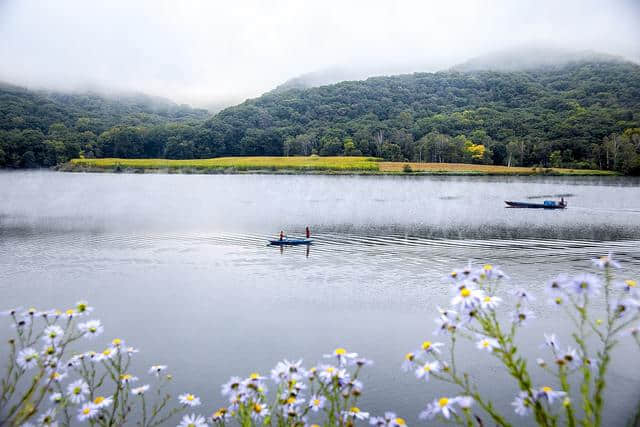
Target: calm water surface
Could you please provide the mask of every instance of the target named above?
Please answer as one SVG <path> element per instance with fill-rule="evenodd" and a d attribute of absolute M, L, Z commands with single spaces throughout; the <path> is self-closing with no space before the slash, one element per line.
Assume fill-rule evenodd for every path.
<path fill-rule="evenodd" d="M 540 345 L 544 332 L 558 332 L 564 347 L 569 343 L 569 326 L 546 304 L 542 289 L 545 280 L 558 273 L 590 268 L 590 259 L 611 250 L 624 265 L 624 277 L 640 277 L 640 188 L 637 179 L 432 177 L 428 178 L 226 175 L 133 175 L 20 172 L 0 174 L 0 297 L 3 306 L 34 305 L 41 308 L 64 307 L 82 298 L 89 299 L 108 329 L 100 345 L 115 335 L 142 349 L 137 358 L 140 377 L 151 363 L 169 364 L 178 391 L 191 391 L 202 397 L 205 414 L 224 403 L 218 388 L 229 376 L 268 371 L 278 360 L 302 358 L 310 365 L 321 360 L 321 355 L 341 345 L 376 361 L 364 378 L 365 392 L 361 406 L 376 413 L 393 409 L 416 425 L 417 415 L 428 400 L 454 391 L 439 383 L 422 383 L 399 369 L 404 354 L 432 335 L 436 305 L 447 306 L 451 293 L 440 277 L 469 261 L 498 263 L 513 278 L 508 286 L 524 286 L 539 295 L 534 307 L 538 317 L 520 336 L 522 347 L 533 358 L 547 355 Z M 619 346 L 611 373 L 607 425 L 625 424 L 640 399 L 640 364 L 637 351 L 626 341 Z M 491 359 L 471 349 L 462 353 L 460 364 L 472 370 L 479 383 L 508 415 L 515 387 Z M 265 244 L 282 229 L 290 235 L 302 235 L 305 224 L 313 228 L 314 246 L 279 249 Z M 540 201 L 562 196 L 570 203 L 566 211 L 504 209 L 504 200 Z M 545 376 L 533 368 L 541 382 Z"/>

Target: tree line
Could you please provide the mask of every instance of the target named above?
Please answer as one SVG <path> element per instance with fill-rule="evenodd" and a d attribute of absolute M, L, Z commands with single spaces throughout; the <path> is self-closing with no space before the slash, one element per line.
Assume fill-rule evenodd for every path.
<path fill-rule="evenodd" d="M 74 157 L 170 158 L 174 159 L 261 155 L 365 155 L 400 161 L 478 163 L 504 165 L 611 169 L 631 174 L 640 174 L 640 67 L 631 62 L 575 62 L 556 69 L 516 72 L 458 72 L 420 73 L 347 82 L 315 88 L 274 91 L 211 116 L 204 111 L 151 99 L 112 100 L 93 95 L 64 95 L 33 92 L 14 87 L 0 86 L 0 167 L 28 167 L 53 166 Z"/>

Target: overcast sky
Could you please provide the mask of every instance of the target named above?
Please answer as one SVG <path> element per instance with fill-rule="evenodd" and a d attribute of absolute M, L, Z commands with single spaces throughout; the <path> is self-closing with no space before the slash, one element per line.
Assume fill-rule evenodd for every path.
<path fill-rule="evenodd" d="M 640 60 L 640 0 L 527 0 L 465 1 L 321 0 L 244 1 L 132 0 L 0 0 L 0 80 L 35 87 L 62 89 L 95 88 L 104 90 L 139 91 L 197 105 L 256 96 L 291 78 L 304 73 L 334 67 L 379 70 L 429 71 L 450 66 L 474 56 L 524 43 L 536 42 L 617 54 L 636 61 Z"/>

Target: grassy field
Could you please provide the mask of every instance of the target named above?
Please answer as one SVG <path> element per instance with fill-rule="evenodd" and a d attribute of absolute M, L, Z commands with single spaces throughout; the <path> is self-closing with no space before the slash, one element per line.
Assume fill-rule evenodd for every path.
<path fill-rule="evenodd" d="M 229 157 L 206 159 L 178 160 L 158 159 L 123 159 L 113 158 L 91 159 L 74 159 L 60 169 L 67 171 L 146 171 L 160 170 L 194 172 L 221 172 L 264 171 L 268 172 L 285 171 L 317 171 L 329 173 L 360 173 L 405 174 L 409 173 L 420 174 L 469 174 L 492 175 L 525 175 L 540 174 L 563 175 L 614 175 L 610 171 L 574 169 L 518 167 L 447 163 L 420 163 L 388 162 L 369 157 L 325 157 L 312 156 L 308 157 Z"/>

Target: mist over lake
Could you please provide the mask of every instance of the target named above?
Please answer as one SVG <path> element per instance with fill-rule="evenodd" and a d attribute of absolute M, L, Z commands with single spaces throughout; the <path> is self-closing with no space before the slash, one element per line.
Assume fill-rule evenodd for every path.
<path fill-rule="evenodd" d="M 251 372 L 267 372 L 278 360 L 303 358 L 309 365 L 322 361 L 320 356 L 341 345 L 375 360 L 375 371 L 364 374 L 365 392 L 360 406 L 375 409 L 389 408 L 404 415 L 410 424 L 418 424 L 417 416 L 436 389 L 439 393 L 456 392 L 439 383 L 424 384 L 400 370 L 403 354 L 433 335 L 436 306 L 448 306 L 452 293 L 443 276 L 469 262 L 498 264 L 512 279 L 508 286 L 527 288 L 537 297 L 532 306 L 537 318 L 517 336 L 522 350 L 531 357 L 543 356 L 543 333 L 555 331 L 563 344 L 570 344 L 570 327 L 548 303 L 543 288 L 546 280 L 560 273 L 591 269 L 590 259 L 612 251 L 628 277 L 640 277 L 640 182 L 633 178 L 485 177 L 371 177 L 343 176 L 71 174 L 33 171 L 0 173 L 0 292 L 4 306 L 31 304 L 43 308 L 63 306 L 82 298 L 88 299 L 107 328 L 107 336 L 118 336 L 141 349 L 133 364 L 143 372 L 150 364 L 167 363 L 175 376 L 174 391 L 189 390 L 207 401 L 225 404 L 218 387 L 232 375 L 246 376 Z M 639 397 L 637 359 L 632 341 L 623 341 L 615 351 L 607 397 L 606 424 L 623 425 L 633 414 Z M 478 356 L 470 346 L 460 359 L 505 414 L 510 412 L 514 385 L 493 359 Z M 506 209 L 504 200 L 540 201 L 562 197 L 569 203 L 566 210 Z M 315 242 L 310 247 L 269 247 L 266 241 L 282 231 L 291 236 L 302 236 L 308 224 Z"/>

